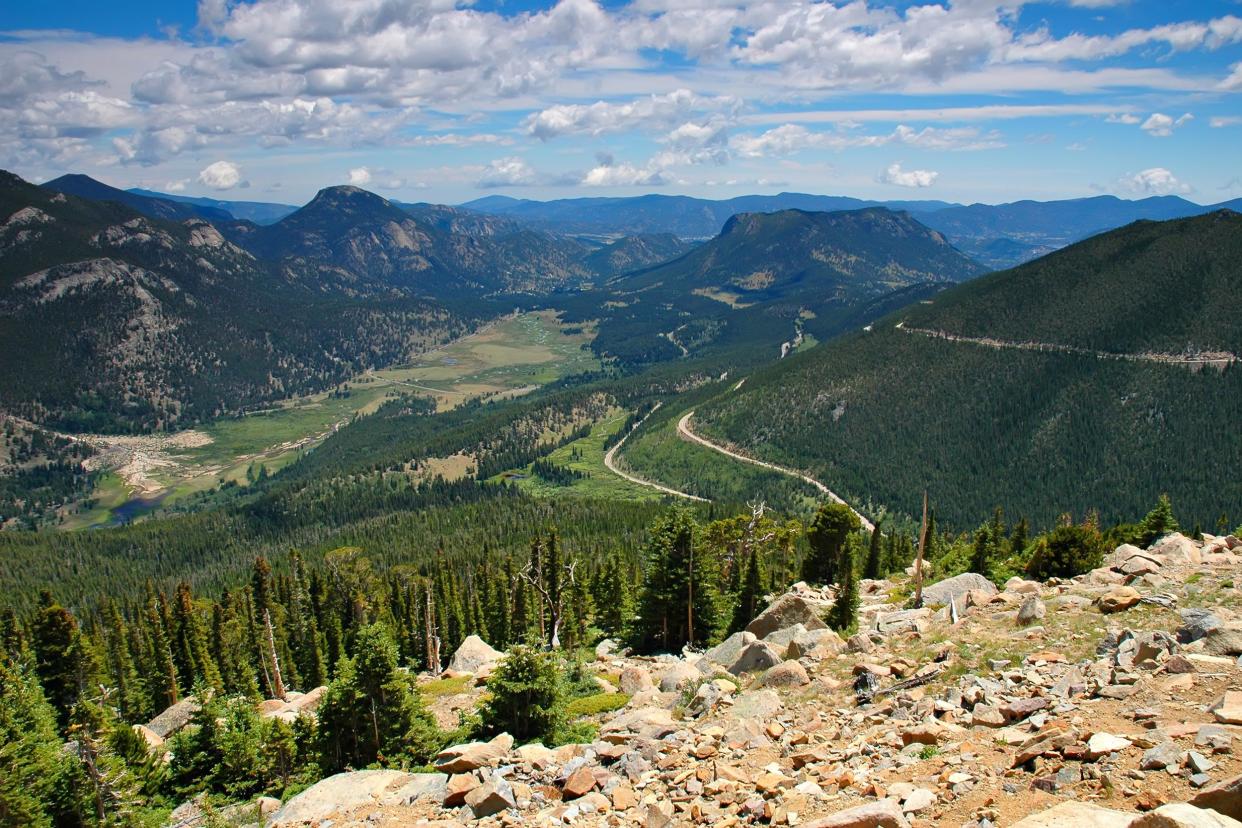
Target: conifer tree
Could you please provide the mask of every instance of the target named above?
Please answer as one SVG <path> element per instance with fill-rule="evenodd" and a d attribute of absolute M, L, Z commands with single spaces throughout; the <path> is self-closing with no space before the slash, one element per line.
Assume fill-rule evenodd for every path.
<path fill-rule="evenodd" d="M 762 610 L 762 603 L 765 592 L 762 568 L 758 551 L 752 551 L 746 562 L 745 571 L 738 594 L 729 630 L 730 634 L 743 630 Z"/>
<path fill-rule="evenodd" d="M 85 653 L 83 649 L 78 622 L 71 612 L 55 601 L 47 590 L 40 593 L 38 609 L 32 629 L 32 641 L 36 657 L 36 672 L 46 697 L 56 711 L 58 724 L 62 729 L 68 724 L 70 713 L 80 697 L 85 679 L 83 672 Z"/>
<path fill-rule="evenodd" d="M 857 626 L 857 615 L 860 601 L 854 565 L 854 541 L 851 537 L 845 543 L 839 560 L 838 583 L 835 601 L 829 612 L 829 626 L 843 634 L 852 631 Z"/>
<path fill-rule="evenodd" d="M 433 718 L 426 710 L 410 675 L 399 670 L 397 647 L 390 633 L 380 625 L 369 625 L 357 629 L 353 656 L 342 661 L 338 675 L 328 686 L 319 710 L 319 733 L 323 749 L 324 771 L 334 771 L 347 766 L 364 767 L 376 762 L 389 765 L 425 762 L 440 745 L 440 737 Z"/>
<path fill-rule="evenodd" d="M 1174 515 L 1170 499 L 1167 494 L 1162 494 L 1156 505 L 1144 518 L 1140 525 L 1140 546 L 1148 547 L 1161 537 L 1167 534 L 1178 531 L 1179 525 Z"/>
<path fill-rule="evenodd" d="M 61 740 L 57 733 L 55 712 L 45 698 L 33 672 L 0 653 L 0 826 L 29 826 L 33 828 L 52 828 L 54 815 L 62 809 L 55 799 L 67 772 L 68 756 L 61 751 Z"/>
<path fill-rule="evenodd" d="M 718 568 L 713 557 L 698 548 L 698 527 L 688 511 L 678 508 L 657 519 L 651 528 L 646 553 L 646 578 L 641 589 L 634 638 L 635 645 L 642 651 L 678 651 L 687 643 L 700 647 L 715 639 L 723 620 L 718 585 Z"/>
<path fill-rule="evenodd" d="M 867 559 L 864 574 L 865 579 L 877 580 L 884 576 L 882 554 L 883 540 L 881 526 L 882 520 L 878 518 L 871 534 Z"/>
<path fill-rule="evenodd" d="M 153 596 L 147 601 L 146 614 L 150 635 L 150 646 L 149 661 L 153 671 L 148 680 L 148 686 L 151 697 L 152 708 L 158 712 L 176 703 L 180 697 L 180 690 L 170 644 L 166 636 L 165 628 L 160 618 L 156 601 Z"/>
<path fill-rule="evenodd" d="M 811 549 L 803 563 L 803 579 L 811 583 L 826 584 L 836 583 L 841 574 L 846 544 L 850 535 L 862 526 L 856 514 L 846 505 L 827 500 L 819 507 L 807 533 L 807 539 Z"/>

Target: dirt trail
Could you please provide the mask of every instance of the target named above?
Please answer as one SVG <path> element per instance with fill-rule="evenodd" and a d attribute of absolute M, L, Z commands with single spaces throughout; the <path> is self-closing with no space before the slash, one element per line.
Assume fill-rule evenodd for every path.
<path fill-rule="evenodd" d="M 604 464 L 607 469 L 630 482 L 643 486 L 655 489 L 664 493 L 685 499 L 701 502 L 709 502 L 706 498 L 700 497 L 673 489 L 656 483 L 639 478 L 618 469 L 614 462 L 615 455 L 631 434 L 641 426 L 663 403 L 658 403 L 644 418 L 637 423 L 613 446 L 606 453 L 604 457 Z"/>
<path fill-rule="evenodd" d="M 906 327 L 904 323 L 898 323 L 895 327 L 903 332 L 949 341 L 967 343 L 995 349 L 1006 349 L 1074 354 L 1105 360 L 1148 362 L 1172 365 L 1180 365 L 1193 368 L 1210 367 L 1223 368 L 1239 360 L 1238 356 L 1230 352 L 1205 352 L 1181 355 L 1155 352 L 1133 353 L 1108 352 L 1061 344 L 1038 342 L 1023 342 L 985 337 L 971 337 L 947 332 L 942 330 Z"/>
<path fill-rule="evenodd" d="M 821 482 L 801 472 L 771 463 L 746 456 L 714 443 L 694 433 L 689 426 L 689 422 L 695 412 L 692 410 L 684 415 L 677 424 L 678 432 L 684 437 L 703 446 L 736 460 L 761 467 L 797 478 L 811 485 L 834 502 L 847 506 L 859 519 L 863 527 L 869 531 L 874 531 L 874 524 Z"/>

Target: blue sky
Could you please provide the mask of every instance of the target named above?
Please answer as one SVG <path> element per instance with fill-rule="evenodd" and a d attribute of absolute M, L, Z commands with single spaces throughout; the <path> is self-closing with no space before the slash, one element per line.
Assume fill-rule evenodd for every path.
<path fill-rule="evenodd" d="M 531 198 L 678 193 L 714 198 L 788 190 L 879 198 L 993 202 L 1114 194 L 1126 197 L 1173 194 L 1208 204 L 1242 196 L 1242 1 L 1063 0 L 1059 2 L 670 0 L 532 2 L 528 0 L 283 0 L 101 3 L 7 4 L 0 12 L 0 165 L 38 182 L 68 172 L 84 172 L 112 184 L 231 199 L 303 202 L 322 186 L 352 182 L 394 199 L 456 203 L 495 193 Z"/>

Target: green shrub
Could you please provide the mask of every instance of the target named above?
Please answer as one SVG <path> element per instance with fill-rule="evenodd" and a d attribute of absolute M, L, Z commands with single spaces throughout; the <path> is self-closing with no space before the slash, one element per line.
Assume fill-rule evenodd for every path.
<path fill-rule="evenodd" d="M 566 722 L 566 689 L 564 679 L 564 666 L 556 653 L 542 652 L 528 645 L 519 645 L 512 648 L 497 666 L 488 683 L 490 696 L 480 709 L 480 723 L 485 734 L 507 732 L 520 742 L 535 739 L 553 739 Z"/>
<path fill-rule="evenodd" d="M 1089 571 L 1099 566 L 1105 551 L 1105 542 L 1097 527 L 1091 524 L 1079 525 L 1062 525 L 1037 539 L 1027 570 L 1028 576 L 1038 580 L 1046 580 L 1054 577 L 1071 578 Z"/>
<path fill-rule="evenodd" d="M 571 720 L 612 711 L 622 708 L 628 703 L 630 696 L 623 693 L 599 693 L 593 695 L 576 698 L 569 702 L 566 707 L 566 717 Z"/>

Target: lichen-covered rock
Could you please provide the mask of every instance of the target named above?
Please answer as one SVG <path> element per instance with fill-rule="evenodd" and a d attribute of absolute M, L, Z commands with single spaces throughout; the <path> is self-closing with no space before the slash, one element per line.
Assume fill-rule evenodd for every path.
<path fill-rule="evenodd" d="M 470 635 L 465 638 L 452 657 L 448 669 L 460 673 L 469 673 L 476 674 L 485 668 L 492 667 L 504 657 L 504 653 L 496 650 L 489 645 L 477 635 Z"/>
<path fill-rule="evenodd" d="M 777 598 L 746 627 L 746 631 L 762 639 L 779 630 L 801 624 L 808 630 L 828 627 L 820 616 L 826 609 L 825 605 L 813 601 L 800 595 L 785 593 Z"/>
<path fill-rule="evenodd" d="M 964 599 L 969 591 L 981 591 L 990 595 L 998 594 L 996 586 L 987 578 L 980 574 L 967 572 L 924 587 L 923 592 L 923 602 L 928 607 L 946 606 L 952 602 L 958 606 L 959 610 L 964 607 Z"/>

